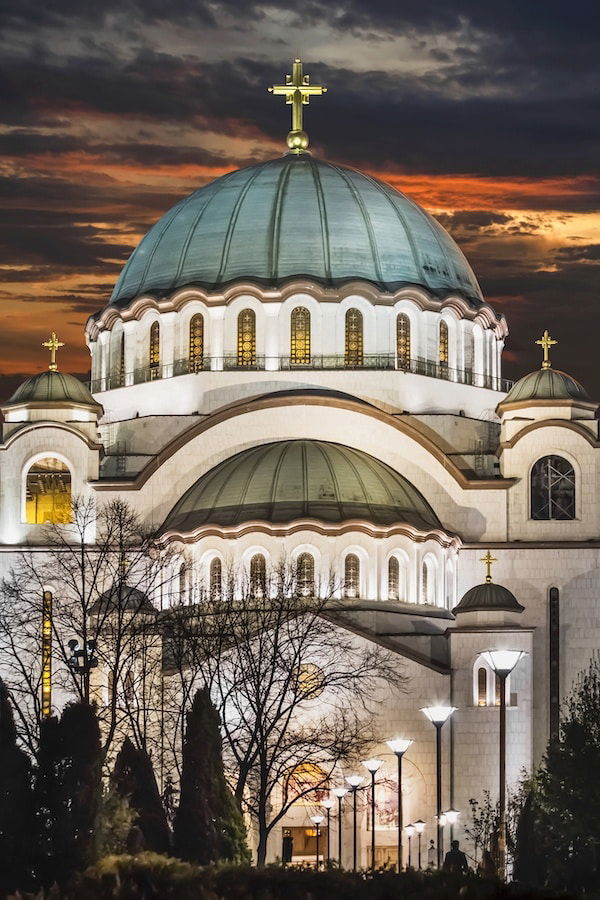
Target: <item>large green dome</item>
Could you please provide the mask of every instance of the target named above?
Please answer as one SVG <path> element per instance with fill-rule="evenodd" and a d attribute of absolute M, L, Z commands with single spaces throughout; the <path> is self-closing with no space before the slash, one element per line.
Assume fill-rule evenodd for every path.
<path fill-rule="evenodd" d="M 221 463 L 200 478 L 179 501 L 166 519 L 162 530 L 188 533 L 203 525 L 235 526 L 248 521 L 264 521 L 275 524 L 310 518 L 330 523 L 359 519 L 378 525 L 405 523 L 424 531 L 441 528 L 440 522 L 422 495 L 402 476 L 385 464 L 363 452 L 333 443 L 310 440 L 289 440 L 250 448 Z"/>
<path fill-rule="evenodd" d="M 308 154 L 291 155 L 232 172 L 199 189 L 167 212 L 143 239 L 126 263 L 110 300 L 121 305 L 143 293 L 163 295 L 188 284 L 214 290 L 241 278 L 272 287 L 295 277 L 307 277 L 325 285 L 335 285 L 362 278 L 388 291 L 407 285 L 420 285 L 439 295 L 455 290 L 477 304 L 483 299 L 477 280 L 463 254 L 442 226 L 413 201 L 384 182 L 351 169 L 317 160 Z"/>

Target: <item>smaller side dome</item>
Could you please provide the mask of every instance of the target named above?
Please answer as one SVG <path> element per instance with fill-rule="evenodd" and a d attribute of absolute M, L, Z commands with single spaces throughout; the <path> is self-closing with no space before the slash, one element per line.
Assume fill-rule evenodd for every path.
<path fill-rule="evenodd" d="M 517 600 L 512 592 L 503 586 L 492 582 L 487 582 L 475 586 L 465 593 L 459 603 L 452 611 L 454 615 L 467 612 L 490 611 L 502 611 L 518 613 L 523 612 L 524 608 Z"/>
<path fill-rule="evenodd" d="M 543 368 L 528 374 L 517 381 L 497 408 L 502 409 L 513 403 L 523 403 L 529 401 L 554 401 L 558 403 L 566 401 L 577 401 L 591 404 L 591 399 L 581 384 L 571 376 L 564 372 L 551 368 Z"/>
<path fill-rule="evenodd" d="M 47 370 L 28 379 L 19 386 L 5 406 L 28 404 L 61 403 L 84 405 L 101 409 L 101 405 L 96 401 L 85 384 L 73 375 L 56 371 Z"/>
<path fill-rule="evenodd" d="M 157 615 L 157 610 L 145 593 L 136 588 L 126 584 L 115 583 L 92 604 L 89 611 L 90 615 L 103 615 L 110 614 L 113 610 L 121 612 L 125 611 L 142 614 Z"/>

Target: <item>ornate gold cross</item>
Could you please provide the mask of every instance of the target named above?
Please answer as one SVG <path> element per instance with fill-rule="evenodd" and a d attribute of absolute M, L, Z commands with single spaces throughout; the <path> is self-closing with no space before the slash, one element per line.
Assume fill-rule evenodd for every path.
<path fill-rule="evenodd" d="M 308 104 L 311 96 L 321 95 L 327 91 L 326 87 L 319 85 L 313 85 L 309 83 L 310 76 L 303 74 L 303 65 L 300 59 L 296 58 L 293 62 L 291 75 L 286 75 L 286 83 L 282 85 L 273 85 L 267 89 L 275 95 L 283 95 L 286 99 L 286 104 L 292 105 L 292 128 L 287 137 L 287 144 L 291 151 L 298 154 L 306 151 L 309 143 L 309 137 L 303 129 L 303 106 Z"/>
<path fill-rule="evenodd" d="M 486 579 L 486 583 L 492 583 L 491 568 L 492 564 L 498 560 L 493 557 L 488 549 L 486 554 L 483 558 L 479 559 L 486 564 L 487 570 Z"/>
<path fill-rule="evenodd" d="M 543 348 L 543 354 L 542 368 L 547 369 L 551 367 L 551 363 L 549 359 L 549 349 L 558 343 L 558 341 L 551 338 L 548 331 L 545 330 L 541 339 L 536 341 L 535 343 Z"/>
<path fill-rule="evenodd" d="M 49 368 L 50 371 L 57 371 L 56 354 L 57 349 L 63 347 L 64 343 L 58 340 L 54 331 L 53 331 L 49 340 L 42 343 L 42 346 L 50 351 L 51 357 Z"/>

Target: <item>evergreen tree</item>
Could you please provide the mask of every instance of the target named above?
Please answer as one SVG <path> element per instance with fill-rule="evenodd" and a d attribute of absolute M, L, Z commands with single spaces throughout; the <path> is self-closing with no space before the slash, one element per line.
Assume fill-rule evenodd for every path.
<path fill-rule="evenodd" d="M 166 854 L 170 849 L 170 833 L 164 808 L 159 793 L 151 760 L 145 750 L 134 747 L 130 739 L 126 738 L 117 756 L 111 782 L 120 795 L 128 800 L 130 807 L 136 815 L 135 825 L 141 832 L 145 849 Z"/>
<path fill-rule="evenodd" d="M 212 703 L 207 688 L 197 691 L 187 717 L 187 725 L 183 751 L 183 764 L 180 791 L 180 802 L 175 817 L 174 831 L 176 853 L 183 859 L 204 864 L 220 860 L 249 861 L 243 817 L 224 776 L 219 716 Z"/>
<path fill-rule="evenodd" d="M 28 755 L 18 746 L 17 736 L 9 694 L 5 685 L 0 679 L 0 885 L 0 892 L 29 887 L 31 872 L 29 856 L 33 826 L 33 810 L 31 790 L 31 765 Z"/>

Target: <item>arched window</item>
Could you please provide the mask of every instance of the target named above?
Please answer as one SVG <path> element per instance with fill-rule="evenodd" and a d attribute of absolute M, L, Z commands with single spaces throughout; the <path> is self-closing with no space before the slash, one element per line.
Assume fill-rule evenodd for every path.
<path fill-rule="evenodd" d="M 397 367 L 400 369 L 406 369 L 410 367 L 411 349 L 411 327 L 409 318 L 406 314 L 402 313 L 397 316 L 396 325 L 396 345 Z"/>
<path fill-rule="evenodd" d="M 435 563 L 430 557 L 426 557 L 423 562 L 422 569 L 422 602 L 431 605 L 436 605 L 436 576 Z"/>
<path fill-rule="evenodd" d="M 449 352 L 449 345 L 448 324 L 442 319 L 439 324 L 439 349 L 438 360 L 440 368 L 444 370 L 448 368 Z"/>
<path fill-rule="evenodd" d="M 300 595 L 305 597 L 310 596 L 314 593 L 314 580 L 315 566 L 313 556 L 309 553 L 304 552 L 298 557 L 297 564 L 297 581 L 298 591 Z"/>
<path fill-rule="evenodd" d="M 400 600 L 399 592 L 400 570 L 399 560 L 393 556 L 389 558 L 388 567 L 388 600 Z"/>
<path fill-rule="evenodd" d="M 71 487 L 71 475 L 67 466 L 61 461 L 53 457 L 46 457 L 35 462 L 29 470 L 26 477 L 25 492 L 25 516 L 27 524 L 65 524 L 72 522 Z"/>
<path fill-rule="evenodd" d="M 250 588 L 252 596 L 258 598 L 264 597 L 266 593 L 266 561 L 263 554 L 257 553 L 250 559 Z"/>
<path fill-rule="evenodd" d="M 480 707 L 486 707 L 499 706 L 501 697 L 501 681 L 483 656 L 480 655 L 475 661 L 473 671 L 473 704 Z M 505 685 L 507 705 L 510 705 L 511 696 L 510 689 L 510 676 L 507 677 Z"/>
<path fill-rule="evenodd" d="M 350 553 L 345 557 L 344 570 L 344 596 L 349 599 L 358 598 L 360 594 L 360 561 L 356 554 Z"/>
<path fill-rule="evenodd" d="M 535 520 L 571 520 L 575 518 L 575 475 L 572 465 L 565 459 L 558 456 L 547 456 L 538 460 L 534 465 L 531 472 L 531 518 Z"/>
<path fill-rule="evenodd" d="M 190 321 L 189 332 L 189 371 L 194 373 L 202 370 L 204 362 L 204 319 L 202 313 L 193 315 Z"/>
<path fill-rule="evenodd" d="M 150 380 L 155 380 L 160 378 L 160 327 L 158 321 L 154 321 L 151 326 L 150 330 L 149 347 L 149 358 Z"/>
<path fill-rule="evenodd" d="M 256 366 L 256 318 L 253 309 L 245 309 L 240 312 L 238 319 L 237 365 L 243 367 Z"/>
<path fill-rule="evenodd" d="M 112 375 L 110 387 L 119 387 L 124 385 L 125 381 L 125 364 L 124 331 L 120 331 L 115 335 L 113 345 L 113 356 L 111 365 Z"/>
<path fill-rule="evenodd" d="M 210 598 L 219 599 L 222 594 L 222 565 L 221 561 L 217 556 L 211 560 L 209 571 L 209 582 Z"/>
<path fill-rule="evenodd" d="M 304 307 L 297 307 L 291 312 L 291 318 L 290 361 L 292 365 L 309 365 L 311 361 L 311 320 L 309 310 Z"/>
<path fill-rule="evenodd" d="M 179 603 L 185 603 L 187 599 L 187 571 L 185 563 L 181 563 L 179 570 Z"/>
<path fill-rule="evenodd" d="M 363 365 L 363 317 L 359 310 L 353 308 L 346 311 L 345 320 L 345 365 L 349 367 L 358 367 Z"/>
<path fill-rule="evenodd" d="M 482 707 L 488 705 L 488 691 L 487 687 L 488 677 L 488 670 L 482 666 L 477 670 L 477 705 Z"/>

